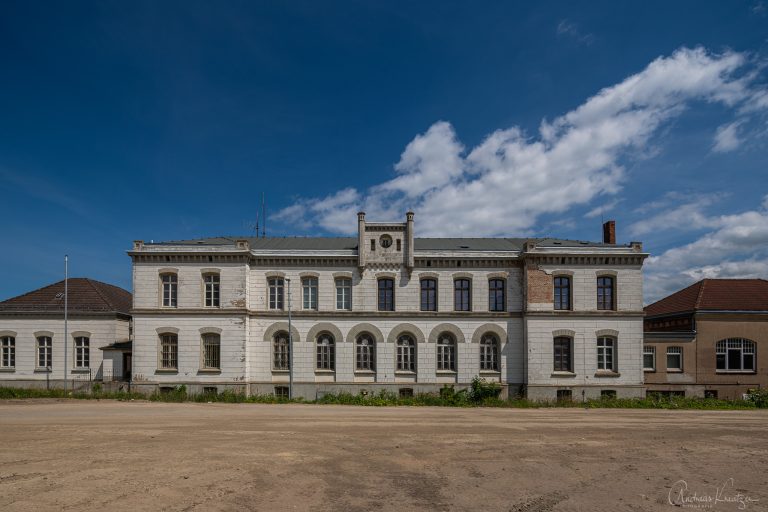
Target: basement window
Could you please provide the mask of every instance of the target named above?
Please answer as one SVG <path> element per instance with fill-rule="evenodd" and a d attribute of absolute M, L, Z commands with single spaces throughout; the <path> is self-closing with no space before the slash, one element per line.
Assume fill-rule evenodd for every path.
<path fill-rule="evenodd" d="M 274 390 L 274 394 L 276 398 L 284 399 L 288 399 L 289 397 L 289 390 L 288 386 L 275 386 Z"/>

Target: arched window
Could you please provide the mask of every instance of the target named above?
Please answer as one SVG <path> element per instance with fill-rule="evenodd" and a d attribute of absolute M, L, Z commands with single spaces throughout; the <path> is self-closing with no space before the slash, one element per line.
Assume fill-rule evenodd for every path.
<path fill-rule="evenodd" d="M 597 310 L 615 310 L 615 293 L 614 278 L 610 276 L 601 276 L 597 278 Z"/>
<path fill-rule="evenodd" d="M 597 341 L 597 369 L 605 371 L 616 371 L 616 341 L 614 338 L 606 337 L 599 337 Z"/>
<path fill-rule="evenodd" d="M 501 312 L 505 310 L 505 280 L 499 278 L 489 279 L 489 311 Z"/>
<path fill-rule="evenodd" d="M 88 337 L 81 336 L 75 338 L 75 367 L 81 369 L 85 369 L 89 368 L 90 350 L 90 341 Z"/>
<path fill-rule="evenodd" d="M 556 276 L 554 279 L 554 310 L 571 310 L 571 279 L 567 276 Z"/>
<path fill-rule="evenodd" d="M 160 369 L 178 369 L 178 338 L 176 334 L 170 333 L 165 333 L 160 335 Z"/>
<path fill-rule="evenodd" d="M 203 276 L 205 295 L 204 299 L 205 301 L 205 307 L 220 307 L 220 275 L 215 273 L 210 273 Z"/>
<path fill-rule="evenodd" d="M 455 311 L 471 311 L 471 283 L 469 279 L 462 278 L 454 280 L 454 293 Z"/>
<path fill-rule="evenodd" d="M 15 368 L 15 338 L 11 336 L 3 336 L 0 340 L 0 348 L 2 351 L 0 362 L 3 368 Z"/>
<path fill-rule="evenodd" d="M 316 344 L 316 353 L 317 357 L 316 362 L 316 368 L 319 370 L 335 370 L 335 342 L 334 338 L 331 334 L 324 332 L 317 337 Z"/>
<path fill-rule="evenodd" d="M 563 336 L 554 337 L 553 355 L 554 353 L 554 371 L 568 372 L 572 372 L 572 342 L 571 338 Z"/>
<path fill-rule="evenodd" d="M 716 345 L 716 371 L 755 372 L 755 362 L 756 348 L 754 342 L 746 339 L 738 338 L 732 338 L 718 341 Z"/>
<path fill-rule="evenodd" d="M 378 280 L 378 311 L 395 311 L 394 281 L 394 279 L 388 278 L 382 278 Z"/>
<path fill-rule="evenodd" d="M 374 337 L 367 333 L 363 333 L 356 338 L 356 370 L 361 371 L 375 371 L 375 342 Z"/>
<path fill-rule="evenodd" d="M 437 371 L 456 371 L 456 342 L 454 336 L 451 334 L 446 332 L 441 334 L 438 339 L 437 346 Z"/>
<path fill-rule="evenodd" d="M 482 337 L 480 344 L 480 370 L 485 371 L 499 371 L 499 341 L 495 334 L 489 333 Z"/>
<path fill-rule="evenodd" d="M 290 370 L 290 346 L 288 333 L 284 331 L 278 331 L 273 338 L 273 368 L 276 370 Z"/>
<path fill-rule="evenodd" d="M 202 336 L 203 366 L 204 369 L 220 369 L 220 335 L 215 333 L 207 333 Z"/>
<path fill-rule="evenodd" d="M 162 296 L 162 303 L 163 307 L 177 307 L 178 287 L 178 276 L 174 273 L 165 273 L 161 274 Z"/>
<path fill-rule="evenodd" d="M 425 278 L 420 280 L 421 302 L 421 311 L 437 311 L 437 280 L 432 278 Z"/>
<path fill-rule="evenodd" d="M 412 336 L 408 334 L 404 334 L 398 337 L 396 345 L 396 367 L 397 371 L 414 372 L 416 371 L 416 344 Z"/>

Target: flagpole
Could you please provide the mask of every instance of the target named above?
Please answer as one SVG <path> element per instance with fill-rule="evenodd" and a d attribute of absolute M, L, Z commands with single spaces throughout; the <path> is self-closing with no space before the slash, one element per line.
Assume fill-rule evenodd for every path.
<path fill-rule="evenodd" d="M 68 354 L 68 344 L 67 340 L 68 336 L 68 255 L 65 255 L 64 261 L 65 263 L 64 297 L 64 390 L 67 391 L 67 376 Z"/>

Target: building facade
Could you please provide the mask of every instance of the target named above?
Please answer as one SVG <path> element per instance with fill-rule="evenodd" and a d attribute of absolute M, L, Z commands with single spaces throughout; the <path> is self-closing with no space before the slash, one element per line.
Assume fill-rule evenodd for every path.
<path fill-rule="evenodd" d="M 90 279 L 74 278 L 68 280 L 68 315 L 66 343 L 64 329 L 64 280 L 0 303 L 0 385 L 23 387 L 64 387 L 65 376 L 70 389 L 87 389 L 93 381 L 121 381 L 129 379 L 130 365 L 131 294 L 121 288 Z M 112 350 L 116 343 L 121 343 L 127 350 Z M 65 352 L 67 370 L 65 375 Z"/>
<path fill-rule="evenodd" d="M 601 395 L 642 396 L 642 263 L 646 256 L 640 244 L 616 245 L 610 222 L 603 243 L 547 239 L 473 238 L 414 238 L 414 214 L 409 211 L 404 222 L 367 222 L 364 213 L 359 213 L 357 238 L 219 238 L 157 243 L 134 242 L 132 251 L 134 301 L 133 388 L 149 390 L 183 384 L 192 392 L 232 390 L 254 394 L 287 394 L 290 383 L 294 395 L 312 399 L 329 392 L 373 393 L 383 389 L 402 394 L 437 391 L 444 385 L 467 387 L 475 376 L 501 383 L 505 394 L 525 394 L 536 399 L 596 397 Z"/>
<path fill-rule="evenodd" d="M 705 279 L 646 307 L 644 356 L 643 363 L 647 393 L 653 394 L 738 399 L 751 389 L 768 387 L 768 281 L 760 279 Z"/>

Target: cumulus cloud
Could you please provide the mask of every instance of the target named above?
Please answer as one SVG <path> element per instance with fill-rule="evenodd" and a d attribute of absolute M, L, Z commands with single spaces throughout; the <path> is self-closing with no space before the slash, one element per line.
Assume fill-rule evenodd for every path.
<path fill-rule="evenodd" d="M 646 298 L 651 302 L 705 277 L 768 277 L 768 197 L 760 207 L 743 213 L 710 217 L 709 221 L 715 228 L 691 243 L 670 249 L 659 255 L 648 258 L 645 268 L 646 274 L 645 286 Z"/>
<path fill-rule="evenodd" d="M 413 209 L 419 217 L 419 232 L 424 236 L 517 236 L 527 234 L 542 215 L 562 213 L 577 205 L 587 204 L 597 197 L 614 195 L 620 191 L 625 178 L 624 163 L 634 158 L 642 158 L 651 137 L 666 123 L 680 114 L 692 101 L 708 101 L 739 108 L 764 91 L 755 84 L 755 74 L 749 72 L 751 63 L 743 53 L 712 54 L 701 48 L 681 48 L 671 55 L 654 60 L 644 70 L 600 91 L 577 108 L 551 121 L 542 121 L 538 134 L 530 135 L 517 127 L 501 129 L 490 134 L 476 147 L 466 149 L 449 123 L 440 120 L 408 144 L 394 168 L 395 176 L 365 191 L 349 188 L 322 198 L 303 198 L 277 213 L 276 220 L 299 226 L 320 228 L 330 232 L 350 234 L 355 232 L 355 211 L 365 209 L 371 219 L 387 220 L 400 218 L 407 209 Z"/>
<path fill-rule="evenodd" d="M 738 121 L 723 125 L 718 128 L 714 138 L 713 151 L 721 153 L 733 151 L 739 147 L 741 143 L 737 131 L 742 122 Z"/>
<path fill-rule="evenodd" d="M 615 199 L 605 204 L 596 207 L 591 210 L 584 215 L 585 218 L 594 218 L 605 214 L 613 210 L 621 201 L 621 199 Z"/>
<path fill-rule="evenodd" d="M 703 210 L 722 199 L 726 195 L 721 193 L 685 195 L 673 192 L 666 194 L 662 200 L 651 202 L 638 208 L 639 212 L 656 211 L 661 210 L 661 212 L 636 222 L 629 226 L 629 231 L 632 236 L 640 236 L 649 233 L 668 230 L 684 231 L 715 227 L 719 223 L 717 219 L 708 216 Z"/>

